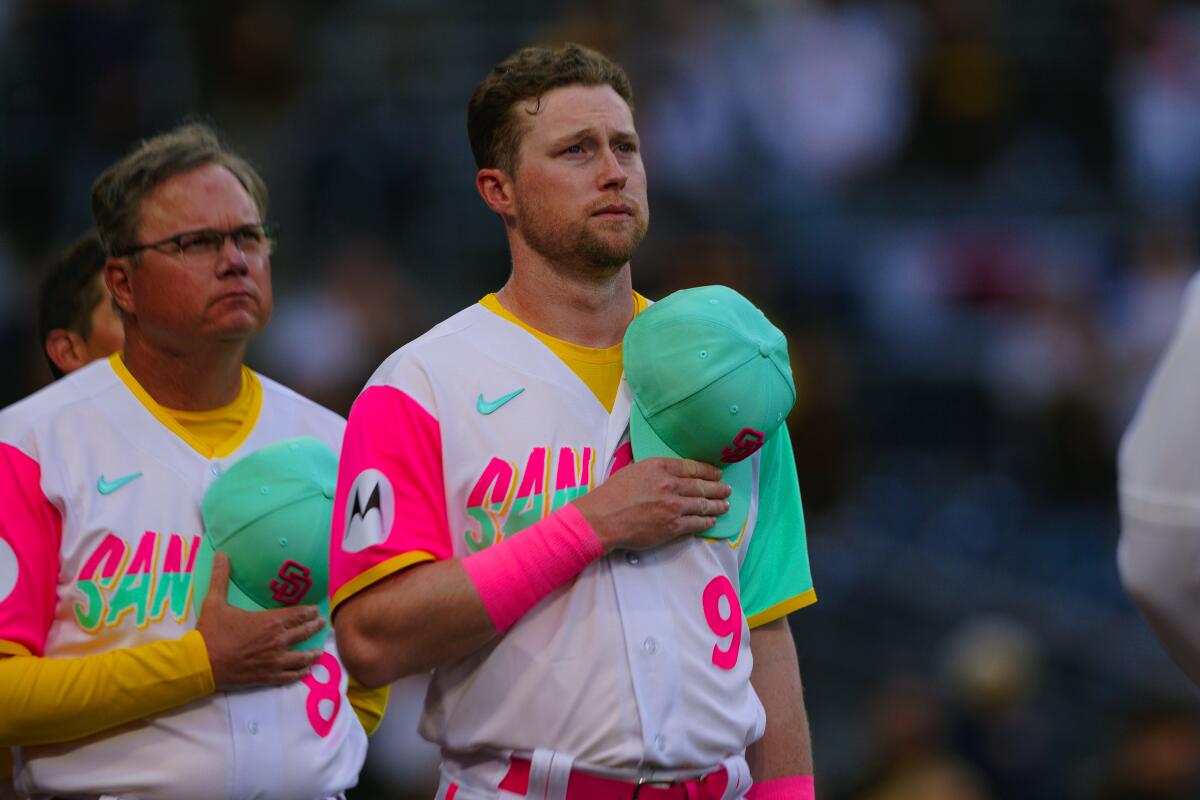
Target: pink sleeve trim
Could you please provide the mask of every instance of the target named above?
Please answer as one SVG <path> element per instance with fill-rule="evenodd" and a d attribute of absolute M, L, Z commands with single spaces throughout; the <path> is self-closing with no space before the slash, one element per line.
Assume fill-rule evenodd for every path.
<path fill-rule="evenodd" d="M 330 594 L 341 599 L 371 583 L 360 579 L 382 565 L 408 553 L 422 553 L 439 560 L 453 556 L 446 504 L 440 426 L 437 419 L 416 400 L 396 387 L 380 385 L 367 388 L 353 405 L 343 439 L 332 519 L 330 562 Z M 355 513 L 359 507 L 365 510 L 361 516 Z"/>
<path fill-rule="evenodd" d="M 20 645 L 36 656 L 43 656 L 46 637 L 54 618 L 56 604 L 62 530 L 61 514 L 42 492 L 40 464 L 16 447 L 0 442 L 0 639 Z"/>
<path fill-rule="evenodd" d="M 750 800 L 814 800 L 815 796 L 814 776 L 810 775 L 784 777 L 753 784 L 745 796 Z"/>
<path fill-rule="evenodd" d="M 462 560 L 463 567 L 474 584 L 497 631 L 504 632 L 551 592 L 568 582 L 604 553 L 602 543 L 583 515 L 572 505 L 568 504 L 549 517 L 522 531 Z"/>

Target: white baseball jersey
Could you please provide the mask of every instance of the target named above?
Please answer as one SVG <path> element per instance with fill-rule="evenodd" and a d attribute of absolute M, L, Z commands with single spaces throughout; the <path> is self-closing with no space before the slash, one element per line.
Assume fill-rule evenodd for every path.
<path fill-rule="evenodd" d="M 454 761 L 471 760 L 466 754 L 497 754 L 484 781 L 499 781 L 507 753 L 548 749 L 570 754 L 581 764 L 620 770 L 706 768 L 742 751 L 764 733 L 765 713 L 750 684 L 749 626 L 778 618 L 814 600 L 794 463 L 786 430 L 753 456 L 754 495 L 742 534 L 732 541 L 685 537 L 651 551 L 613 553 L 592 563 L 575 580 L 546 597 L 490 647 L 435 670 L 420 729 Z M 535 336 L 477 304 L 456 315 L 392 355 L 373 376 L 351 412 L 340 463 L 331 562 L 333 606 L 389 574 L 420 561 L 468 556 L 538 521 L 590 489 L 631 460 L 628 432 L 630 397 L 623 380 L 611 415 L 578 377 Z"/>
<path fill-rule="evenodd" d="M 262 410 L 248 422 L 244 440 L 226 457 L 207 459 L 163 423 L 138 396 L 142 391 L 116 357 L 87 366 L 0 413 L 0 601 L 0 643 L 4 650 L 49 657 L 77 657 L 179 636 L 196 626 L 190 573 L 203 529 L 200 508 L 205 490 L 222 471 L 250 452 L 285 438 L 308 434 L 338 449 L 344 424 L 339 416 L 262 377 Z M 22 749 L 16 786 L 34 795 L 104 795 L 171 800 L 226 798 L 320 798 L 354 786 L 365 755 L 366 737 L 346 699 L 347 679 L 330 636 L 312 677 L 287 686 L 214 694 L 181 707 L 80 740 Z"/>
<path fill-rule="evenodd" d="M 1200 617 L 1197 613 L 1197 564 L 1200 560 L 1200 426 L 1196 425 L 1200 404 L 1200 382 L 1195 379 L 1200 358 L 1200 276 L 1192 278 L 1185 294 L 1181 318 L 1145 392 L 1136 415 L 1124 435 L 1119 452 L 1119 494 L 1122 522 L 1118 562 L 1123 582 L 1153 627 L 1164 646 L 1193 681 L 1200 684 Z"/>

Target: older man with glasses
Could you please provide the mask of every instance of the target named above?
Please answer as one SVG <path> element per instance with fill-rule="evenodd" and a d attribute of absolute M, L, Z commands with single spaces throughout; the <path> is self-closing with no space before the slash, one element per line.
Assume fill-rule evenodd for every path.
<path fill-rule="evenodd" d="M 355 784 L 366 751 L 364 728 L 377 723 L 385 696 L 351 688 L 330 635 L 315 649 L 298 648 L 327 624 L 310 604 L 248 612 L 226 603 L 229 561 L 218 554 L 204 602 L 194 609 L 191 573 L 204 531 L 200 504 L 209 485 L 246 455 L 287 438 L 311 436 L 338 450 L 345 421 L 244 366 L 246 342 L 265 327 L 272 310 L 270 259 L 275 237 L 265 220 L 267 188 L 246 161 L 224 149 L 211 129 L 191 124 L 149 140 L 103 173 L 92 190 L 93 216 L 107 253 L 104 278 L 123 319 L 124 350 L 89 365 L 0 413 L 0 707 L 0 747 L 17 746 L 16 787 L 35 796 L 174 798 L 261 797 L 309 799 L 335 796 Z"/>

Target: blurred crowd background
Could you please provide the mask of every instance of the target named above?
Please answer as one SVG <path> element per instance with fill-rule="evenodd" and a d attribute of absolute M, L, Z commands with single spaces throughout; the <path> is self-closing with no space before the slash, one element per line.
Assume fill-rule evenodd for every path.
<path fill-rule="evenodd" d="M 250 365 L 343 413 L 378 362 L 399 345 L 502 284 L 507 275 L 505 238 L 475 193 L 464 111 L 472 87 L 497 60 L 526 43 L 574 40 L 599 48 L 626 65 L 634 84 L 653 212 L 650 235 L 634 263 L 635 287 L 654 299 L 680 287 L 723 282 L 751 297 L 789 334 L 800 398 L 790 422 L 809 522 L 809 545 L 819 603 L 792 617 L 814 735 L 820 796 L 832 800 L 1169 800 L 1200 797 L 1200 705 L 1121 592 L 1116 573 L 1115 447 L 1171 330 L 1197 257 L 1196 224 L 1200 217 L 1200 4 L 1162 0 L 740 0 L 597 0 L 551 3 L 528 0 L 206 0 L 0 0 L 0 405 L 50 381 L 35 333 L 33 293 L 47 264 L 90 223 L 88 193 L 98 171 L 141 139 L 192 116 L 209 120 L 262 170 L 272 193 L 270 218 L 283 228 L 274 262 L 276 317 L 251 352 Z M 422 687 L 400 685 L 355 798 L 431 796 L 433 751 L 413 733 Z"/>

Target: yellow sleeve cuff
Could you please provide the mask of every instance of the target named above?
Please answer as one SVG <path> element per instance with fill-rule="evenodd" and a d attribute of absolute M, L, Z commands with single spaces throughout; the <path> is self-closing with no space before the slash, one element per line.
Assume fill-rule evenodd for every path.
<path fill-rule="evenodd" d="M 393 557 L 370 568 L 346 583 L 334 593 L 331 602 L 331 616 L 336 610 L 343 601 L 384 578 L 415 564 L 427 561 L 435 560 L 434 554 L 424 551 L 411 551 Z"/>
<path fill-rule="evenodd" d="M 179 640 L 188 659 L 187 673 L 195 675 L 198 681 L 198 686 L 202 692 L 201 696 L 205 696 L 216 691 L 215 679 L 212 672 L 210 660 L 207 651 L 207 646 L 201 634 L 196 629 L 187 633 Z"/>
<path fill-rule="evenodd" d="M 378 728 L 382 721 L 386 708 L 390 691 L 390 684 L 374 689 L 369 689 L 361 685 L 351 676 L 348 683 L 347 696 L 357 717 L 368 736 L 372 735 Z"/>
<path fill-rule="evenodd" d="M 799 609 L 815 603 L 817 599 L 814 588 L 772 606 L 756 614 L 752 615 L 747 619 L 748 627 L 753 629 L 774 621 L 787 615 Z"/>

